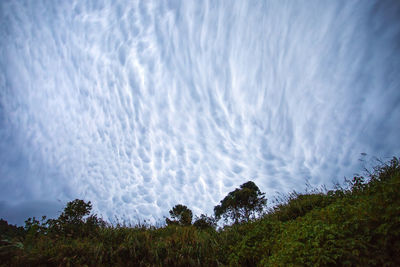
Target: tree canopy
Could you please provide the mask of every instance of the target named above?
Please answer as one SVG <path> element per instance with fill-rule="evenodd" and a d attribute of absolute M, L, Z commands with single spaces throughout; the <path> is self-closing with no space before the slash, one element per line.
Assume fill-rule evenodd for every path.
<path fill-rule="evenodd" d="M 214 207 L 215 218 L 218 220 L 222 217 L 227 221 L 230 219 L 234 221 L 234 223 L 238 223 L 243 221 L 247 221 L 251 218 L 255 218 L 256 214 L 261 214 L 263 210 L 266 205 L 267 200 L 264 195 L 253 181 L 248 181 L 240 186 L 240 187 L 231 192 L 222 200 L 221 200 L 220 204 Z"/>
<path fill-rule="evenodd" d="M 196 216 L 196 218 L 193 224 L 196 228 L 201 229 L 206 229 L 211 228 L 215 229 L 217 226 L 217 222 L 216 224 L 215 218 L 207 216 L 208 215 L 202 214 L 201 213 L 200 217 Z"/>
<path fill-rule="evenodd" d="M 92 207 L 91 201 L 87 202 L 83 201 L 85 200 L 76 199 L 75 200 L 67 203 L 67 205 L 62 213 L 59 218 L 61 221 L 69 223 L 75 223 L 75 224 L 83 221 L 83 217 L 90 214 Z"/>
<path fill-rule="evenodd" d="M 191 225 L 193 214 L 191 210 L 187 207 L 187 206 L 179 204 L 173 207 L 169 212 L 172 219 L 166 218 L 166 223 L 169 225 L 173 224 L 182 225 Z"/>
<path fill-rule="evenodd" d="M 75 200 L 68 202 L 64 210 L 57 219 L 50 219 L 45 222 L 48 226 L 48 231 L 57 234 L 68 234 L 79 235 L 83 236 L 93 231 L 92 230 L 98 227 L 103 227 L 107 224 L 102 218 L 98 218 L 96 214 L 90 214 L 92 209 L 92 205 L 90 201 L 86 202 L 84 200 L 76 199 Z M 25 222 L 29 224 L 29 221 Z M 35 222 L 38 224 L 38 221 Z"/>

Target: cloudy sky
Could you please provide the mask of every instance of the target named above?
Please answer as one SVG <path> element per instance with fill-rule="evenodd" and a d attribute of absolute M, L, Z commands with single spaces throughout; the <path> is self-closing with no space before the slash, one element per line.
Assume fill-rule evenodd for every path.
<path fill-rule="evenodd" d="M 38 1 L 1 0 L 0 8 L 0 216 L 14 223 L 22 223 L 28 216 L 57 215 L 67 201 L 78 198 L 92 201 L 96 212 L 108 219 L 149 219 L 155 221 L 162 219 L 175 204 L 185 204 L 196 213 L 212 213 L 213 208 L 228 192 L 251 179 L 271 198 L 277 193 L 304 189 L 307 182 L 314 186 L 325 184 L 329 187 L 360 170 L 360 152 L 385 159 L 400 154 L 400 4 L 396 1 L 323 1 L 319 0 L 223 1 L 117 1 L 113 0 L 73 1 Z"/>

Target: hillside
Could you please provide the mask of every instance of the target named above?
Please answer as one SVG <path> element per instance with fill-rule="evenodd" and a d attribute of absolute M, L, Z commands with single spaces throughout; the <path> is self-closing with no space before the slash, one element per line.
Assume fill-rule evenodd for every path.
<path fill-rule="evenodd" d="M 143 224 L 134 226 L 118 225 L 110 225 L 93 215 L 88 216 L 84 211 L 73 216 L 66 216 L 77 208 L 69 204 L 59 219 L 38 221 L 34 219 L 28 219 L 25 228 L 17 228 L 2 221 L 0 227 L 2 240 L 0 245 L 0 261 L 2 266 L 400 266 L 400 167 L 398 157 L 386 163 L 381 163 L 365 176 L 357 176 L 348 182 L 348 186 L 329 191 L 317 191 L 305 194 L 291 193 L 285 201 L 270 209 L 259 218 L 232 225 L 227 225 L 220 229 L 199 224 L 183 226 L 175 224 L 159 227 Z M 90 203 L 79 202 L 90 210 Z"/>

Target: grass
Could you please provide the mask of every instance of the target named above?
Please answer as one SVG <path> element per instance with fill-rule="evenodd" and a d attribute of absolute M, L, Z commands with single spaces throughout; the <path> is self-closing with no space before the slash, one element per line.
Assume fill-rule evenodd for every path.
<path fill-rule="evenodd" d="M 293 193 L 288 195 L 285 201 L 271 209 L 263 217 L 244 223 L 225 226 L 217 231 L 213 228 L 201 229 L 195 227 L 174 225 L 156 227 L 146 224 L 128 226 L 119 224 L 85 228 L 84 232 L 63 234 L 51 232 L 44 226 L 23 231 L 4 226 L 1 230 L 3 242 L 0 247 L 0 261 L 2 266 L 400 266 L 400 167 L 398 158 L 393 158 L 390 162 L 378 164 L 366 177 L 356 175 L 347 187 L 329 191 L 316 191 L 303 194 Z"/>

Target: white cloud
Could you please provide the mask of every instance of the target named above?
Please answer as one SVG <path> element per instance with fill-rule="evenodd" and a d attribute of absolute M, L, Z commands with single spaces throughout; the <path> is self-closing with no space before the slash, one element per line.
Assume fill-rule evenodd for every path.
<path fill-rule="evenodd" d="M 326 183 L 357 171 L 357 160 L 361 152 L 383 157 L 395 155 L 400 149 L 397 139 L 400 124 L 399 61 L 399 48 L 395 45 L 400 29 L 400 24 L 395 12 L 400 6 L 392 3 L 339 2 L 261 2 L 185 1 L 180 2 L 156 1 L 101 1 L 66 3 L 38 2 L 25 4 L 17 1 L 1 2 L 0 78 L 0 156 L 1 194 L 3 200 L 27 201 L 32 198 L 46 200 L 84 198 L 93 202 L 97 210 L 112 220 L 115 215 L 127 218 L 162 218 L 174 204 L 181 203 L 199 211 L 210 214 L 214 205 L 230 191 L 251 178 L 270 196 L 277 191 L 302 190 L 307 178 L 314 185 Z"/>

